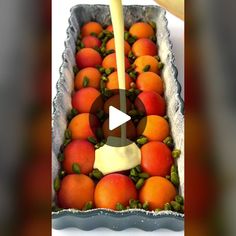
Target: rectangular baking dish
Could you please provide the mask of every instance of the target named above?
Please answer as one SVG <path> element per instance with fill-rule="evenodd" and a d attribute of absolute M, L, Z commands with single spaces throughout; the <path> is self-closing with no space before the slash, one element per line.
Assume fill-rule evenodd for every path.
<path fill-rule="evenodd" d="M 150 6 L 133 5 L 124 7 L 125 26 L 128 28 L 133 23 L 141 20 L 146 21 L 154 21 L 157 26 L 157 41 L 160 59 L 164 63 L 164 67 L 162 71 L 162 76 L 165 86 L 165 97 L 167 105 L 167 113 L 171 127 L 171 133 L 177 148 L 181 150 L 181 156 L 177 160 L 180 182 L 179 190 L 181 195 L 184 196 L 184 117 L 183 110 L 184 106 L 183 101 L 180 95 L 181 87 L 177 79 L 177 70 L 175 66 L 175 60 L 172 51 L 172 45 L 169 38 L 169 32 L 167 28 L 167 20 L 165 16 L 165 10 L 157 6 Z M 60 147 L 63 142 L 64 132 L 67 126 L 67 115 L 71 109 L 71 94 L 74 88 L 74 79 L 73 66 L 75 65 L 76 41 L 80 28 L 85 22 L 92 21 L 98 21 L 103 25 L 107 25 L 111 23 L 109 8 L 107 5 L 76 5 L 71 10 L 71 15 L 69 19 L 69 26 L 67 30 L 67 38 L 65 42 L 65 49 L 63 53 L 63 62 L 60 68 L 60 77 L 57 83 L 57 94 L 53 101 L 52 154 L 52 181 L 55 178 L 60 167 L 57 157 Z M 53 228 L 58 229 L 69 227 L 76 227 L 85 230 L 91 230 L 98 227 L 106 227 L 115 230 L 121 230 L 133 227 L 147 231 L 151 231 L 160 228 L 165 228 L 178 231 L 183 230 L 184 224 L 184 214 L 171 211 L 160 211 L 162 212 L 147 211 L 140 209 L 132 209 L 121 211 L 114 211 L 106 209 L 94 209 L 86 211 L 82 211 L 73 209 L 65 209 L 56 212 L 52 212 L 52 222 Z M 56 194 L 52 189 L 52 203 L 56 203 Z"/>

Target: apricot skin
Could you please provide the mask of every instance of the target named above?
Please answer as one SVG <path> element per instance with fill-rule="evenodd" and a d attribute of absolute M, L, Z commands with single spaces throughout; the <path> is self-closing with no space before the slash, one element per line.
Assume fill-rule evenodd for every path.
<path fill-rule="evenodd" d="M 105 208 L 109 209 L 116 210 L 116 204 L 119 203 L 125 206 L 128 206 L 130 198 L 131 199 L 137 199 L 138 195 L 137 196 L 137 191 L 134 184 L 131 179 L 127 176 L 120 174 L 114 173 L 116 174 L 111 174 L 107 175 L 100 180 L 97 185 L 95 189 L 94 198 L 95 204 L 97 208 Z"/>
<path fill-rule="evenodd" d="M 143 38 L 148 38 L 154 35 L 154 31 L 152 27 L 147 23 L 142 22 L 139 22 L 135 23 L 130 27 L 129 32 L 132 36 L 136 36 L 138 39 Z"/>
<path fill-rule="evenodd" d="M 96 131 L 99 127 L 100 124 L 99 121 L 95 115 L 87 113 L 81 113 L 73 118 L 70 122 L 68 128 L 71 131 L 72 135 L 72 139 L 78 139 L 87 140 L 88 137 L 92 137 L 96 138 Z"/>
<path fill-rule="evenodd" d="M 85 140 L 80 140 L 74 139 L 76 140 L 73 140 L 65 147 L 64 154 L 63 168 L 66 172 L 67 173 L 73 173 L 72 166 L 75 162 L 79 165 L 81 173 L 84 174 L 88 174 L 92 171 L 95 158 L 95 150 L 93 145 L 89 142 Z"/>
<path fill-rule="evenodd" d="M 94 197 L 94 182 L 88 176 L 81 174 L 70 174 L 66 176 L 65 176 L 61 182 L 61 186 L 58 194 L 58 198 L 59 206 L 66 209 L 71 208 L 82 210 L 86 203 L 90 201 L 93 201 Z"/>
<path fill-rule="evenodd" d="M 99 23 L 95 22 L 88 22 L 84 24 L 81 29 L 81 33 L 82 37 L 84 37 L 90 35 L 92 34 L 90 33 L 95 33 L 97 35 L 102 32 L 103 28 L 102 27 Z"/>
<path fill-rule="evenodd" d="M 147 91 L 149 92 L 143 92 L 138 95 L 135 101 L 135 105 L 138 110 L 145 113 L 147 115 L 156 115 L 163 116 L 165 115 L 166 105 L 164 98 L 162 97 L 157 93 L 152 91 Z"/>
<path fill-rule="evenodd" d="M 98 38 L 91 35 L 87 36 L 85 36 L 82 40 L 83 45 L 84 43 L 85 48 L 90 48 L 99 47 L 101 46 L 101 42 Z"/>
<path fill-rule="evenodd" d="M 73 108 L 78 109 L 76 110 L 80 113 L 93 113 L 103 108 L 103 101 L 100 92 L 94 88 L 90 87 L 86 87 L 88 88 L 83 88 L 74 93 L 74 94 L 72 97 L 72 104 Z"/>
<path fill-rule="evenodd" d="M 79 50 L 76 55 L 76 60 L 77 66 L 81 69 L 85 68 L 86 67 L 95 67 L 102 64 L 102 58 L 98 52 L 94 49 L 90 48 L 84 48 L 80 50 Z"/>
<path fill-rule="evenodd" d="M 116 57 L 115 53 L 113 53 L 108 55 L 103 59 L 102 66 L 105 68 L 115 68 L 113 69 L 117 70 Z M 126 70 L 130 67 L 130 63 L 127 57 L 125 57 L 125 70 Z"/>
<path fill-rule="evenodd" d="M 143 72 L 137 77 L 136 84 L 137 88 L 141 90 L 142 91 L 153 91 L 158 93 L 161 95 L 162 95 L 164 90 L 163 86 L 163 82 L 159 75 L 153 72 Z"/>
<path fill-rule="evenodd" d="M 85 77 L 88 79 L 88 87 L 92 87 L 98 89 L 99 89 L 100 83 L 101 74 L 96 68 L 92 67 L 87 67 L 81 70 L 76 74 L 75 81 L 75 88 L 76 90 L 80 89 L 84 87 L 83 84 Z"/>
<path fill-rule="evenodd" d="M 142 156 L 141 160 L 141 164 L 142 170 L 152 176 L 156 176 L 155 175 L 164 177 L 170 174 L 170 169 L 173 163 L 173 158 L 170 150 L 167 145 L 162 142 L 152 141 L 145 144 L 141 147 L 141 156 Z"/>
<path fill-rule="evenodd" d="M 141 38 L 143 39 L 139 39 L 133 44 L 132 49 L 133 52 L 136 57 L 148 55 L 153 56 L 157 55 L 157 48 L 156 44 L 151 41 L 152 40 L 145 38 Z"/>
<path fill-rule="evenodd" d="M 164 208 L 164 204 L 173 201 L 177 193 L 175 188 L 171 182 L 165 178 L 163 177 L 158 176 L 154 176 L 147 179 L 144 184 L 140 190 L 139 195 L 139 199 L 141 203 L 148 202 L 149 204 L 149 208 L 150 210 L 154 210 L 158 208 L 163 209 Z"/>
<path fill-rule="evenodd" d="M 141 119 L 138 124 L 137 129 L 137 135 L 139 136 L 143 135 L 147 137 L 149 141 L 162 141 L 169 135 L 170 129 L 168 122 L 162 117 L 160 116 L 154 115 L 150 115 Z"/>

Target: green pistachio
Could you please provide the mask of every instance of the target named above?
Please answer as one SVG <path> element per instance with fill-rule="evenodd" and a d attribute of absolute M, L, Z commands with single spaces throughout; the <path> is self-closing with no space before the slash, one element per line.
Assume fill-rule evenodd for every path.
<path fill-rule="evenodd" d="M 146 179 L 150 177 L 151 176 L 147 173 L 144 172 L 140 173 L 137 175 L 141 178 Z"/>
<path fill-rule="evenodd" d="M 144 202 L 142 207 L 144 210 L 148 210 L 149 209 L 149 205 L 147 201 L 145 202 Z"/>
<path fill-rule="evenodd" d="M 176 186 L 180 185 L 179 184 L 179 177 L 177 172 L 171 172 L 171 182 Z"/>
<path fill-rule="evenodd" d="M 141 178 L 137 181 L 136 185 L 136 189 L 140 189 L 143 185 L 145 181 L 143 178 Z"/>
<path fill-rule="evenodd" d="M 101 67 L 99 68 L 99 72 L 104 73 L 105 72 L 105 68 Z"/>
<path fill-rule="evenodd" d="M 93 208 L 93 203 L 94 202 L 91 201 L 87 202 L 84 206 L 82 210 L 89 210 Z"/>
<path fill-rule="evenodd" d="M 125 31 L 124 33 L 124 37 L 125 41 L 127 41 L 130 35 L 128 31 Z"/>
<path fill-rule="evenodd" d="M 136 172 L 135 168 L 132 168 L 130 171 L 130 175 L 133 176 L 137 176 L 137 172 Z"/>
<path fill-rule="evenodd" d="M 163 69 L 164 65 L 164 63 L 160 62 L 158 63 L 158 67 L 161 71 Z"/>
<path fill-rule="evenodd" d="M 88 137 L 87 140 L 91 143 L 95 145 L 96 143 L 97 145 L 97 141 L 94 137 L 90 136 L 92 137 Z"/>
<path fill-rule="evenodd" d="M 143 72 L 146 72 L 150 70 L 151 66 L 148 64 L 149 65 L 145 65 L 143 69 Z"/>
<path fill-rule="evenodd" d="M 180 156 L 181 152 L 179 149 L 174 149 L 172 152 L 172 157 L 176 159 L 177 158 Z"/>
<path fill-rule="evenodd" d="M 136 142 L 141 145 L 143 145 L 147 143 L 148 141 L 149 140 L 145 137 L 141 137 L 137 139 Z"/>
<path fill-rule="evenodd" d="M 60 152 L 58 155 L 58 160 L 59 162 L 63 162 L 64 160 L 64 154 Z"/>
<path fill-rule="evenodd" d="M 60 180 L 59 176 L 57 176 L 54 181 L 54 189 L 56 192 L 59 191 L 60 187 Z"/>
<path fill-rule="evenodd" d="M 64 147 L 68 145 L 71 141 L 71 139 L 65 139 L 63 144 L 64 146 Z"/>
<path fill-rule="evenodd" d="M 76 66 L 75 67 L 74 65 L 73 70 L 75 76 L 79 71 L 78 67 Z"/>
<path fill-rule="evenodd" d="M 97 169 L 94 169 L 92 172 L 93 177 L 94 177 L 99 180 L 103 177 L 103 176 L 102 172 Z"/>
<path fill-rule="evenodd" d="M 142 172 L 141 165 L 139 165 L 135 167 L 135 170 L 139 173 L 141 173 Z"/>
<path fill-rule="evenodd" d="M 125 208 L 121 203 L 117 203 L 116 206 L 116 210 L 119 211 L 125 210 Z"/>
<path fill-rule="evenodd" d="M 178 212 L 181 210 L 181 206 L 178 202 L 174 201 L 170 201 L 172 202 L 170 203 L 173 209 Z"/>
<path fill-rule="evenodd" d="M 175 200 L 177 202 L 182 205 L 183 205 L 184 201 L 183 197 L 179 195 L 176 195 Z"/>
<path fill-rule="evenodd" d="M 87 87 L 89 84 L 89 79 L 86 75 L 83 79 L 83 87 Z"/>
<path fill-rule="evenodd" d="M 71 135 L 72 135 L 70 130 L 68 129 L 66 129 L 64 135 L 65 139 L 71 139 Z"/>
<path fill-rule="evenodd" d="M 72 166 L 72 171 L 77 174 L 80 174 L 81 173 L 79 164 L 77 163 L 73 163 Z"/>
<path fill-rule="evenodd" d="M 109 68 L 105 69 L 105 71 L 106 75 L 110 75 L 114 70 L 114 68 Z"/>
<path fill-rule="evenodd" d="M 169 203 L 165 203 L 164 208 L 164 210 L 171 210 L 171 204 Z"/>

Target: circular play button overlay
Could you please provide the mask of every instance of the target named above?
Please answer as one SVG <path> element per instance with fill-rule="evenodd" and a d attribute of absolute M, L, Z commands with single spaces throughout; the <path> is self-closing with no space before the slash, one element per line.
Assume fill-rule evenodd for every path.
<path fill-rule="evenodd" d="M 145 108 L 141 101 L 139 100 L 138 95 L 141 92 L 135 89 L 131 89 L 129 90 L 110 90 L 105 93 L 101 93 L 101 95 L 95 99 L 91 107 L 90 112 L 90 119 L 89 119 L 91 130 L 93 130 L 95 138 L 96 138 L 98 143 L 110 145 L 116 147 L 128 145 L 133 142 L 135 142 L 138 137 L 137 136 L 136 128 L 141 119 L 145 116 Z M 96 118 L 99 122 L 99 127 L 95 126 Z M 124 136 L 124 134 L 127 140 L 128 141 L 124 141 Z M 85 98 L 84 98 L 84 102 L 88 102 Z M 102 101 L 102 107 L 101 104 L 101 99 Z M 123 141 L 121 142 L 122 137 Z"/>

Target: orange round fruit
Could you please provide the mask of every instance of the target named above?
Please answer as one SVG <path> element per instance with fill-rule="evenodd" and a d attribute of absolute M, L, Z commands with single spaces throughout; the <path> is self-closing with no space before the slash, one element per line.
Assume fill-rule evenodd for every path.
<path fill-rule="evenodd" d="M 84 83 L 84 79 L 87 79 L 88 81 L 88 87 L 92 87 L 98 89 L 99 89 L 100 83 L 101 73 L 96 68 L 92 67 L 87 67 L 81 70 L 76 74 L 75 81 L 75 88 L 76 90 L 80 89 L 84 87 L 83 85 Z"/>
<path fill-rule="evenodd" d="M 134 62 L 135 68 L 135 72 L 136 70 L 139 74 L 140 73 L 144 72 L 144 68 L 147 66 L 150 66 L 149 71 L 156 73 L 160 72 L 159 71 L 158 67 L 158 63 L 157 59 L 152 56 L 146 55 L 145 56 L 141 56 L 137 58 Z"/>
<path fill-rule="evenodd" d="M 94 182 L 88 176 L 81 174 L 70 174 L 66 176 L 65 176 L 61 182 L 61 186 L 58 195 L 58 202 L 60 207 L 68 209 L 69 208 L 73 208 L 77 209 L 82 210 L 86 203 L 90 201 L 93 201 L 94 197 L 94 187 L 95 189 Z"/>
<path fill-rule="evenodd" d="M 153 29 L 150 24 L 142 22 L 139 22 L 135 23 L 130 27 L 129 32 L 132 36 L 136 36 L 138 39 L 143 38 L 148 38 L 154 35 L 155 33 Z"/>
<path fill-rule="evenodd" d="M 115 42 L 114 38 L 113 38 L 109 40 L 106 45 L 106 50 L 111 50 L 111 49 L 115 50 Z M 127 56 L 129 52 L 131 49 L 130 44 L 129 46 L 128 42 L 124 41 L 124 52 L 126 56 Z"/>
<path fill-rule="evenodd" d="M 168 122 L 162 117 L 160 116 L 154 115 L 150 115 L 141 119 L 137 127 L 137 135 L 139 136 L 143 135 L 147 137 L 149 141 L 163 141 L 169 134 L 170 130 Z"/>
<path fill-rule="evenodd" d="M 134 103 L 137 109 L 142 112 L 146 115 L 155 115 L 164 116 L 165 114 L 166 109 L 166 105 L 165 101 L 163 97 L 157 93 L 153 91 L 148 91 L 144 92 L 141 92 L 137 97 L 135 100 L 135 103 Z"/>
<path fill-rule="evenodd" d="M 98 118 L 94 115 L 89 113 L 81 113 L 83 114 L 79 114 L 72 119 L 69 124 L 68 128 L 71 132 L 72 136 L 72 139 L 80 139 L 87 140 L 88 137 L 92 137 L 96 138 L 96 131 L 99 127 L 99 122 Z"/>
<path fill-rule="evenodd" d="M 94 49 L 90 48 L 83 48 L 77 52 L 76 57 L 76 61 L 78 68 L 82 69 L 86 67 L 95 67 L 102 64 L 102 58 L 100 54 Z"/>
<path fill-rule="evenodd" d="M 152 141 L 145 144 L 141 147 L 141 166 L 143 171 L 147 173 L 151 176 L 162 176 L 164 177 L 170 174 L 170 170 L 173 163 L 173 159 L 172 154 L 170 150 L 167 145 L 162 142 L 156 141 Z"/>
<path fill-rule="evenodd" d="M 107 31 L 112 32 L 113 32 L 113 26 L 112 25 L 108 25 L 106 29 Z"/>
<path fill-rule="evenodd" d="M 140 74 L 139 74 L 136 81 L 136 85 L 139 90 L 144 91 L 152 91 L 156 92 L 161 95 L 163 94 L 163 90 L 164 90 L 163 86 L 163 82 L 159 75 L 153 72 L 144 72 Z"/>
<path fill-rule="evenodd" d="M 91 35 L 87 35 L 89 36 L 85 36 L 82 40 L 82 44 L 83 43 L 85 48 L 89 48 L 100 47 L 101 45 L 101 41 L 96 37 Z"/>
<path fill-rule="evenodd" d="M 81 31 L 82 38 L 83 37 L 93 34 L 91 33 L 95 33 L 97 35 L 102 32 L 103 28 L 102 28 L 101 24 L 100 24 L 96 22 L 87 22 L 89 23 L 86 23 L 82 26 Z"/>
<path fill-rule="evenodd" d="M 76 139 L 72 141 L 65 147 L 64 151 L 64 155 L 63 168 L 66 172 L 67 173 L 73 173 L 72 167 L 74 163 L 78 164 L 80 168 L 81 173 L 84 174 L 88 174 L 93 170 L 93 166 L 95 158 L 95 150 L 93 145 L 89 142 L 85 140 L 81 140 Z"/>
<path fill-rule="evenodd" d="M 171 202 L 175 197 L 177 193 L 175 188 L 173 184 L 170 181 L 163 177 L 158 176 L 154 176 L 147 179 L 144 184 L 140 190 L 139 195 L 139 199 L 141 203 L 143 203 L 148 202 L 150 210 L 154 210 L 158 208 L 163 210 L 165 203 Z"/>
<path fill-rule="evenodd" d="M 118 76 L 118 75 L 117 71 L 116 71 L 112 73 L 108 76 L 108 80 L 106 84 L 106 87 L 111 90 L 115 90 L 119 89 Z M 128 74 L 126 72 L 125 74 L 126 90 L 129 90 L 130 88 L 130 84 L 132 81 L 132 80 Z"/>
<path fill-rule="evenodd" d="M 113 32 L 113 26 L 112 25 L 108 25 L 106 29 L 107 31 L 112 32 Z"/>
<path fill-rule="evenodd" d="M 72 97 L 72 104 L 73 108 L 77 109 L 79 113 L 92 113 L 96 112 L 101 109 L 102 109 L 103 105 L 103 102 L 102 97 L 100 92 L 94 88 L 90 87 L 85 87 L 87 88 L 83 88 L 74 93 L 74 94 Z"/>
<path fill-rule="evenodd" d="M 113 68 L 117 70 L 116 58 L 116 54 L 114 53 L 108 55 L 103 59 L 102 64 L 102 66 L 105 68 Z M 125 70 L 126 70 L 130 67 L 130 63 L 127 57 L 125 57 Z"/>
<path fill-rule="evenodd" d="M 149 39 L 145 38 L 140 38 L 142 39 L 139 39 L 133 44 L 132 49 L 133 52 L 136 57 L 148 55 L 153 56 L 157 55 L 157 48 L 156 44 Z"/>
<path fill-rule="evenodd" d="M 121 137 L 121 127 L 118 127 L 112 130 L 109 130 L 109 118 L 104 121 L 106 122 L 104 122 L 102 127 L 105 138 L 108 138 L 108 136 L 119 137 Z M 136 136 L 136 130 L 134 125 L 132 121 L 131 120 L 126 123 L 126 134 L 127 138 L 132 139 L 134 139 Z"/>
<path fill-rule="evenodd" d="M 100 180 L 96 186 L 94 196 L 95 206 L 98 208 L 105 208 L 109 209 L 116 210 L 116 204 L 119 203 L 123 205 L 124 206 L 128 206 L 129 204 L 129 200 L 132 199 L 137 199 L 137 191 L 134 184 L 130 178 L 124 175 L 114 173 L 116 174 L 111 174 L 107 175 Z"/>

